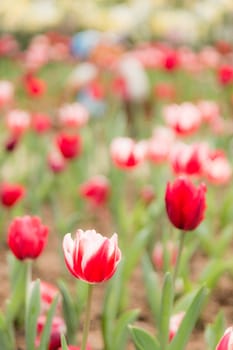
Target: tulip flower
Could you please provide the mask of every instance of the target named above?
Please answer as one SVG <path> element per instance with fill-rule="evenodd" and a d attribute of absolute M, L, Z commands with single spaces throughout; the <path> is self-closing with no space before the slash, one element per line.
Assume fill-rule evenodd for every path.
<path fill-rule="evenodd" d="M 76 103 L 70 104 L 66 104 L 59 109 L 58 114 L 61 125 L 67 127 L 78 127 L 78 128 L 82 127 L 87 124 L 89 118 L 89 114 L 87 109 L 81 104 L 77 102 Z"/>
<path fill-rule="evenodd" d="M 48 232 L 48 227 L 42 224 L 41 219 L 35 216 L 24 216 L 22 217 L 16 217 L 11 223 L 8 230 L 8 244 L 12 252 L 18 260 L 30 259 L 34 259 L 38 257 L 42 252 L 47 242 Z"/>
<path fill-rule="evenodd" d="M 64 334 L 66 330 L 66 326 L 63 319 L 59 316 L 55 316 L 52 321 L 52 325 L 51 329 L 49 345 L 48 346 L 48 350 L 57 350 L 61 345 L 61 334 Z M 44 328 L 46 321 L 46 316 L 44 315 L 40 315 L 37 322 L 37 337 L 35 341 L 37 347 L 40 343 L 40 336 Z"/>
<path fill-rule="evenodd" d="M 8 128 L 14 135 L 19 136 L 29 128 L 30 124 L 30 115 L 28 112 L 21 110 L 11 110 L 6 116 L 6 123 Z"/>
<path fill-rule="evenodd" d="M 79 190 L 80 194 L 82 197 L 87 199 L 92 204 L 95 206 L 101 206 L 105 204 L 108 198 L 110 191 L 110 189 L 108 179 L 103 176 L 95 176 L 84 183 L 80 186 Z"/>
<path fill-rule="evenodd" d="M 58 288 L 54 285 L 45 281 L 41 280 L 40 283 L 40 294 L 41 310 L 41 314 L 42 314 L 46 313 L 49 309 L 52 303 L 58 294 L 59 296 L 60 294 L 60 292 Z M 33 280 L 30 285 L 30 289 L 32 289 L 35 282 Z M 60 303 L 57 305 L 58 309 L 61 307 L 61 300 L 59 298 L 58 303 L 60 300 Z"/>
<path fill-rule="evenodd" d="M 80 228 L 76 233 L 75 239 L 73 240 L 70 233 L 66 234 L 63 240 L 63 249 L 65 260 L 67 267 L 73 276 L 88 283 L 89 283 L 86 316 L 84 326 L 81 350 L 86 350 L 87 341 L 90 322 L 91 299 L 92 297 L 93 284 L 106 281 L 113 276 L 121 259 L 121 252 L 117 244 L 117 234 L 114 234 L 110 239 L 105 237 L 93 230 L 82 231 Z"/>
<path fill-rule="evenodd" d="M 50 169 L 53 173 L 59 173 L 65 170 L 66 166 L 66 161 L 64 157 L 63 157 L 61 153 L 58 153 L 58 151 L 52 151 L 48 156 L 47 160 L 48 164 L 48 165 Z"/>
<path fill-rule="evenodd" d="M 81 140 L 80 136 L 76 135 L 70 135 L 61 133 L 61 134 L 58 135 L 56 141 L 58 148 L 65 159 L 73 159 L 79 155 L 81 151 Z"/>
<path fill-rule="evenodd" d="M 221 185 L 229 183 L 232 177 L 232 168 L 230 164 L 223 151 L 219 150 L 214 150 L 216 151 L 210 151 L 206 158 L 205 162 L 204 163 L 204 174 L 208 180 L 210 182 L 216 185 Z"/>
<path fill-rule="evenodd" d="M 25 190 L 23 186 L 17 184 L 13 184 L 3 183 L 0 187 L 0 199 L 3 206 L 7 207 L 11 207 L 15 204 L 24 196 Z"/>
<path fill-rule="evenodd" d="M 169 341 L 171 342 L 174 337 L 176 334 L 184 317 L 185 313 L 183 312 L 179 312 L 179 313 L 174 315 L 170 318 L 169 327 Z"/>
<path fill-rule="evenodd" d="M 202 184 L 197 188 L 188 178 L 184 177 L 180 177 L 175 180 L 173 184 L 168 183 L 165 196 L 166 208 L 168 216 L 171 222 L 175 227 L 185 231 L 193 230 L 200 224 L 204 217 L 205 207 L 206 209 L 205 196 L 206 188 L 205 184 Z"/>
<path fill-rule="evenodd" d="M 30 95 L 32 97 L 39 97 L 43 95 L 45 93 L 46 89 L 46 82 L 41 79 L 37 77 L 31 73 L 27 73 L 23 79 L 24 86 L 29 96 Z"/>
<path fill-rule="evenodd" d="M 145 158 L 146 152 L 146 145 L 143 141 L 137 143 L 132 140 L 132 139 L 125 137 L 121 137 L 114 139 L 111 145 L 110 150 L 111 156 L 113 161 L 116 166 L 122 169 L 132 169 L 138 166 L 138 165 L 142 163 Z"/>
<path fill-rule="evenodd" d="M 190 135 L 191 134 L 197 130 L 200 126 L 202 121 L 201 114 L 198 108 L 193 104 L 188 102 L 185 102 L 179 105 L 173 104 L 172 104 L 165 107 L 164 108 L 163 112 L 166 123 L 178 134 L 182 136 Z"/>
<path fill-rule="evenodd" d="M 169 241 L 164 245 L 159 242 L 156 243 L 153 250 L 152 255 L 152 261 L 155 267 L 158 271 L 163 269 L 165 260 L 166 260 L 166 255 L 168 260 L 169 266 L 175 266 L 177 260 L 178 250 L 176 245 L 175 245 L 170 241 Z"/>
<path fill-rule="evenodd" d="M 219 83 L 223 86 L 227 85 L 233 82 L 233 66 L 229 65 L 223 65 L 221 66 L 220 66 L 217 73 L 218 75 L 218 79 Z"/>
<path fill-rule="evenodd" d="M 70 233 L 66 234 L 63 241 L 63 248 L 66 264 L 70 272 L 78 279 L 91 283 L 99 283 L 110 279 L 115 272 L 118 264 L 121 258 L 121 252 L 117 245 L 117 234 L 115 234 L 109 239 L 96 232 L 95 230 L 89 230 L 85 231 L 78 229 L 74 240 L 72 238 Z"/>
<path fill-rule="evenodd" d="M 51 120 L 49 116 L 45 114 L 37 113 L 36 113 L 32 115 L 32 120 L 31 125 L 32 123 L 32 129 L 39 134 L 43 133 L 47 131 L 51 128 Z"/>
<path fill-rule="evenodd" d="M 215 350 L 233 350 L 233 327 L 228 327 L 230 328 L 227 328 L 224 334 L 217 345 Z"/>

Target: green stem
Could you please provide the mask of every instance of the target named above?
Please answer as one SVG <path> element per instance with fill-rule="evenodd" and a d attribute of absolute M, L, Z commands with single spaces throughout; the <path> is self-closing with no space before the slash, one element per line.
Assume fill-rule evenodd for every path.
<path fill-rule="evenodd" d="M 185 233 L 184 231 L 180 231 L 179 242 L 178 250 L 178 254 L 175 267 L 173 277 L 173 281 L 174 285 L 178 274 L 178 273 L 181 257 L 182 252 L 184 244 L 185 237 Z"/>
<path fill-rule="evenodd" d="M 87 303 L 86 316 L 84 326 L 82 341 L 81 350 L 86 350 L 87 341 L 88 337 L 90 323 L 91 307 L 91 302 L 92 296 L 93 286 L 94 285 L 90 284 L 88 286 L 88 296 Z"/>

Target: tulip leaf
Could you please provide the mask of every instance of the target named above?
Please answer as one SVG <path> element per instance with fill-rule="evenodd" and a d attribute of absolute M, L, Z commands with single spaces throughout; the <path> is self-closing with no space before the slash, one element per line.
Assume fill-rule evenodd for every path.
<path fill-rule="evenodd" d="M 172 278 L 170 273 L 169 272 L 165 274 L 164 282 L 162 292 L 160 313 L 159 322 L 159 336 L 161 348 L 164 350 L 167 348 L 168 341 L 169 335 L 169 325 L 170 317 L 172 312 L 173 300 L 173 283 Z"/>
<path fill-rule="evenodd" d="M 23 306 L 25 302 L 26 285 L 27 271 L 27 265 L 17 261 L 16 259 L 12 260 L 9 260 L 11 269 L 11 280 L 12 286 L 11 284 L 12 293 L 10 297 L 10 299 L 7 306 L 7 312 L 6 314 L 8 319 L 12 321 L 19 317 L 19 314 L 22 309 L 23 311 Z"/>
<path fill-rule="evenodd" d="M 61 344 L 62 350 L 69 350 L 68 347 L 65 336 L 64 335 L 63 333 L 61 336 Z"/>
<path fill-rule="evenodd" d="M 143 275 L 144 279 L 147 298 L 152 314 L 157 324 L 159 323 L 160 300 L 161 298 L 160 288 L 159 284 L 158 277 L 154 269 L 148 256 L 146 253 L 143 257 L 142 261 Z"/>
<path fill-rule="evenodd" d="M 209 261 L 207 265 L 202 272 L 199 280 L 200 284 L 205 283 L 208 288 L 213 289 L 217 283 L 222 274 L 227 270 L 228 266 L 228 261 L 227 261 L 220 259 L 214 259 L 210 261 Z"/>
<path fill-rule="evenodd" d="M 177 332 L 172 341 L 169 345 L 167 350 L 184 350 L 187 343 L 189 339 L 189 337 L 193 329 L 201 311 L 203 305 L 206 298 L 207 293 L 206 288 L 202 287 L 196 294 L 191 304 L 186 312 L 184 317 Z"/>
<path fill-rule="evenodd" d="M 129 326 L 130 331 L 131 335 L 132 338 L 137 350 L 159 350 L 161 349 L 158 342 L 156 338 L 146 331 L 140 328 L 133 326 Z"/>
<path fill-rule="evenodd" d="M 206 341 L 209 346 L 211 350 L 213 350 L 216 348 L 217 344 L 224 333 L 224 332 L 226 328 L 226 324 L 224 315 L 222 311 L 220 311 L 216 317 L 214 323 L 210 325 L 208 325 L 205 331 L 205 337 Z"/>
<path fill-rule="evenodd" d="M 25 325 L 26 337 L 26 349 L 29 350 L 34 350 L 35 348 L 35 340 L 37 332 L 37 322 L 40 311 L 40 280 L 36 280 L 36 281 L 33 285 L 30 295 L 29 299 L 27 300 L 26 311 Z"/>
<path fill-rule="evenodd" d="M 0 314 L 0 349 L 9 350 L 14 350 L 16 346 L 15 346 L 14 342 L 13 329 L 12 324 L 9 324 L 5 318 L 5 317 L 1 311 Z"/>
<path fill-rule="evenodd" d="M 58 296 L 56 296 L 53 301 L 51 305 L 47 314 L 47 317 L 46 322 L 41 335 L 40 344 L 38 350 L 44 350 L 48 348 L 48 346 L 50 338 L 51 329 L 52 325 L 52 321 L 55 313 L 58 301 Z"/>
<path fill-rule="evenodd" d="M 145 228 L 147 229 L 143 229 L 137 234 L 132 243 L 125 253 L 124 255 L 123 266 L 124 264 L 123 271 L 123 279 L 124 281 L 128 281 L 131 275 L 147 244 L 150 238 L 151 232 L 151 228 Z"/>
<path fill-rule="evenodd" d="M 120 315 L 119 319 L 117 320 L 115 328 L 113 333 L 114 345 L 112 346 L 112 350 L 115 350 L 124 349 L 127 338 L 128 332 L 128 325 L 133 322 L 135 321 L 138 316 L 139 312 L 139 310 L 129 310 L 131 311 L 127 311 Z"/>
<path fill-rule="evenodd" d="M 58 284 L 60 290 L 62 295 L 62 302 L 63 314 L 67 328 L 67 336 L 68 342 L 73 342 L 74 340 L 78 325 L 78 316 L 76 311 L 75 305 L 71 297 L 66 285 L 63 281 L 59 281 Z"/>

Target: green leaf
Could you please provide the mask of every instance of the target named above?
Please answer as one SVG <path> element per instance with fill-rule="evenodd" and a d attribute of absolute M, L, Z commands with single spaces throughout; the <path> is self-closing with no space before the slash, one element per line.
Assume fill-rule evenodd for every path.
<path fill-rule="evenodd" d="M 26 338 L 26 349 L 29 350 L 34 350 L 35 346 L 35 340 L 37 332 L 37 322 L 40 311 L 40 280 L 36 280 L 34 283 L 29 299 L 28 301 L 27 299 L 26 312 L 25 326 Z"/>
<path fill-rule="evenodd" d="M 64 335 L 63 333 L 61 336 L 61 344 L 62 350 L 69 350 L 68 347 L 65 336 Z"/>
<path fill-rule="evenodd" d="M 154 338 L 151 334 L 144 330 L 140 328 L 133 326 L 129 326 L 130 331 L 132 338 L 137 350 L 161 350 L 161 349 L 158 342 L 155 337 Z"/>
<path fill-rule="evenodd" d="M 8 322 L 2 312 L 0 312 L 0 349 L 9 350 L 14 350 L 16 347 L 14 343 L 13 329 L 12 324 Z"/>
<path fill-rule="evenodd" d="M 25 294 L 26 296 L 26 287 L 27 269 L 27 265 L 21 262 L 19 262 L 15 259 L 10 259 L 11 271 L 11 284 L 12 282 L 11 288 L 12 290 L 10 298 L 7 305 L 7 310 L 6 314 L 9 321 L 13 321 L 17 318 L 18 318 L 20 313 L 23 309 L 23 305 L 24 305 L 26 299 Z"/>
<path fill-rule="evenodd" d="M 137 263 L 142 255 L 143 252 L 150 238 L 150 237 L 152 230 L 150 227 L 139 231 L 139 232 L 134 239 L 132 243 L 125 253 L 124 255 L 124 259 L 122 263 L 123 265 L 123 282 L 128 281 Z"/>
<path fill-rule="evenodd" d="M 168 349 L 171 350 L 184 350 L 187 343 L 189 339 L 189 337 L 193 329 L 201 311 L 201 309 L 203 305 L 206 298 L 207 292 L 206 288 L 202 287 L 197 293 L 194 298 L 190 306 L 186 312 L 181 324 L 177 333 L 170 344 L 169 345 Z"/>
<path fill-rule="evenodd" d="M 157 324 L 159 323 L 159 319 L 160 303 L 161 295 L 159 282 L 158 277 L 154 269 L 148 256 L 146 253 L 143 257 L 142 262 L 143 275 L 144 279 L 147 298 L 152 314 Z"/>
<path fill-rule="evenodd" d="M 205 337 L 206 341 L 209 346 L 211 350 L 214 350 L 216 347 L 226 328 L 226 324 L 224 315 L 222 311 L 220 311 L 216 317 L 214 323 L 210 325 L 208 325 L 205 331 Z"/>
<path fill-rule="evenodd" d="M 164 350 L 167 348 L 169 335 L 169 324 L 170 318 L 172 311 L 174 292 L 173 294 L 173 283 L 172 278 L 170 273 L 169 272 L 165 274 L 164 282 L 162 291 L 161 306 L 160 310 L 159 327 L 159 336 L 161 348 Z"/>
<path fill-rule="evenodd" d="M 139 312 L 139 310 L 131 310 L 125 312 L 121 315 L 117 321 L 115 328 L 113 333 L 114 345 L 112 345 L 112 350 L 126 349 L 125 343 L 126 344 L 128 332 L 128 325 L 133 322 L 135 321 L 138 316 Z"/>
<path fill-rule="evenodd" d="M 76 332 L 78 327 L 78 315 L 76 311 L 75 304 L 71 297 L 66 285 L 63 281 L 59 281 L 58 284 L 60 290 L 62 295 L 62 302 L 63 314 L 67 328 L 67 338 L 69 343 L 71 343 L 74 341 Z"/>
<path fill-rule="evenodd" d="M 58 299 L 58 295 L 53 301 L 51 305 L 47 314 L 47 317 L 45 325 L 43 329 L 40 341 L 40 345 L 38 349 L 39 350 L 44 350 L 48 348 L 48 344 L 49 344 L 51 330 L 52 322 L 56 310 Z"/>
<path fill-rule="evenodd" d="M 205 283 L 205 284 L 208 288 L 213 289 L 217 283 L 219 279 L 226 270 L 227 270 L 228 266 L 228 261 L 220 259 L 213 259 L 209 261 L 207 265 L 202 272 L 200 277 L 199 282 L 201 284 Z"/>

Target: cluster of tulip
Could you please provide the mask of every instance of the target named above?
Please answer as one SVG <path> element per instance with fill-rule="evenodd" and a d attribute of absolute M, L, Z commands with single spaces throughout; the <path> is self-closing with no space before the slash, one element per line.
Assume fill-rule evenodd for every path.
<path fill-rule="evenodd" d="M 186 47 L 174 48 L 165 43 L 143 44 L 131 49 L 107 37 L 96 45 L 85 41 L 83 36 L 72 38 L 49 33 L 32 39 L 26 50 L 20 51 L 15 41 L 9 37 L 0 38 L 0 90 L 1 136 L 0 162 L 1 242 L 7 231 L 10 294 L 0 313 L 0 349 L 14 350 L 20 345 L 26 350 L 98 350 L 141 349 L 152 350 L 184 350 L 202 310 L 206 307 L 223 274 L 233 275 L 233 262 L 229 251 L 233 235 L 231 216 L 233 191 L 230 185 L 232 177 L 231 153 L 233 90 L 233 66 L 231 62 L 233 49 L 228 43 L 219 43 L 214 47 L 205 47 L 197 52 Z M 205 328 L 206 347 L 210 350 L 229 350 L 232 346 L 232 328 L 219 306 L 219 314 L 211 316 Z M 37 260 L 43 259 L 44 250 L 55 251 L 53 244 L 58 241 L 62 255 L 60 273 L 48 283 L 42 279 L 32 280 L 32 268 Z M 96 345 L 89 335 L 92 313 L 93 289 L 108 280 L 103 299 L 99 325 L 102 338 L 100 346 Z M 143 279 L 137 287 L 145 297 L 143 306 L 131 307 L 131 283 L 137 270 Z M 154 335 L 136 324 L 148 304 L 154 323 Z M 193 271 L 192 263 L 202 257 L 204 261 L 201 271 Z M 24 331 L 24 344 L 18 345 L 18 332 Z M 74 280 L 62 274 L 64 263 Z M 117 232 L 110 238 L 96 232 Z M 50 259 L 45 265 L 49 272 Z"/>

